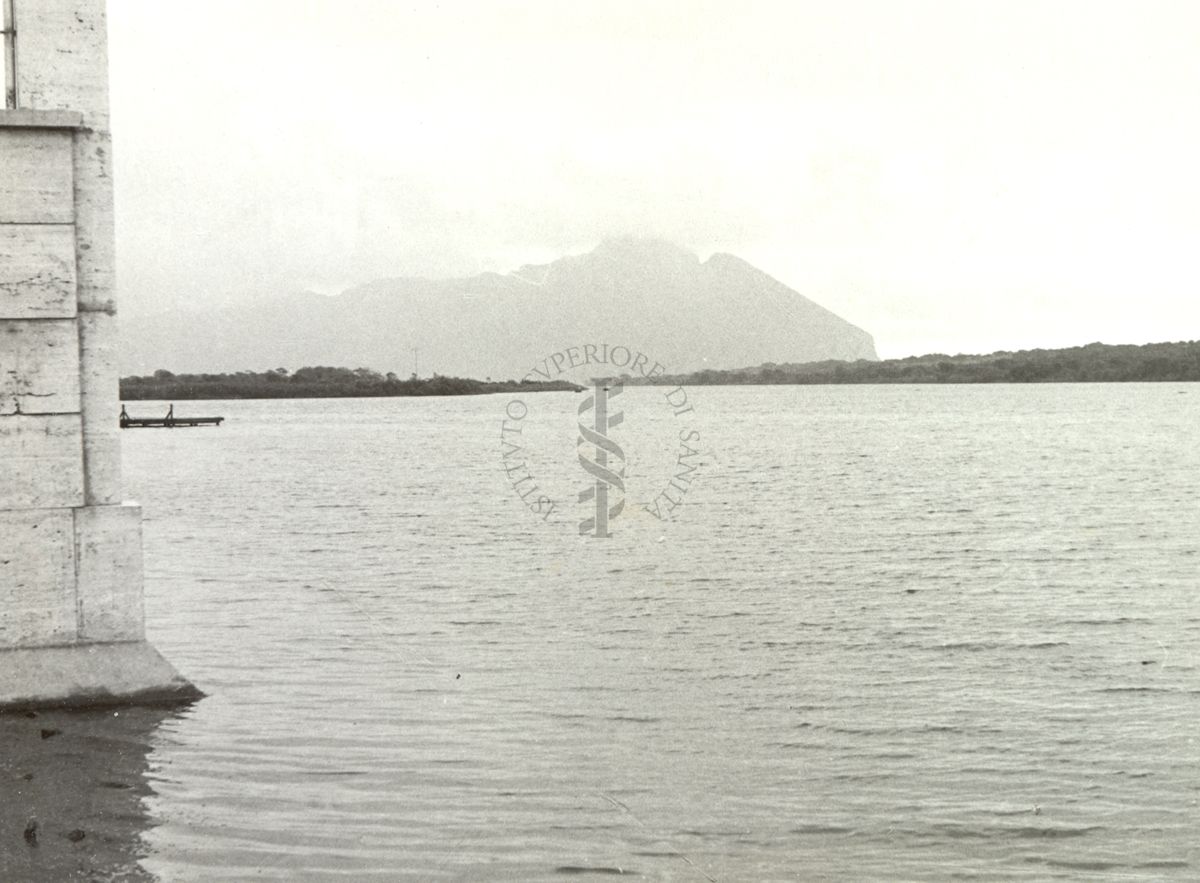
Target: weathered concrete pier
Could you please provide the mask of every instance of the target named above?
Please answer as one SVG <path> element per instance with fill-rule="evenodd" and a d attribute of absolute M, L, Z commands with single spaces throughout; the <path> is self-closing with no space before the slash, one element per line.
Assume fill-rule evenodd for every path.
<path fill-rule="evenodd" d="M 0 709 L 111 703 L 185 701 L 201 695 L 144 640 L 141 514 L 137 505 L 123 502 L 121 485 L 114 263 L 112 167 L 104 0 L 2 0 L 5 108 L 0 111 Z"/>

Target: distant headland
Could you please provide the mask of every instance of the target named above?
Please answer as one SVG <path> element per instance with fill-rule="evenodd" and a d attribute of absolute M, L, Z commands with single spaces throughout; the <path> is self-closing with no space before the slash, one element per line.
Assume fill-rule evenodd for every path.
<path fill-rule="evenodd" d="M 444 396 L 518 392 L 577 391 L 583 388 L 569 382 L 495 381 L 440 376 L 400 378 L 392 372 L 384 374 L 368 369 L 318 366 L 301 368 L 293 372 L 283 368 L 260 372 L 243 371 L 230 374 L 177 374 L 161 369 L 148 376 L 125 377 L 120 380 L 120 397 L 122 401 L 358 397 Z"/>
<path fill-rule="evenodd" d="M 628 379 L 627 383 L 639 385 L 908 384 L 1179 382 L 1200 381 L 1200 340 L 1140 345 L 1109 345 L 1098 343 L 1063 349 L 1039 349 L 1015 352 L 1001 351 L 986 355 L 955 355 L 935 354 L 880 361 L 835 361 L 783 364 L 767 363 L 756 367 L 727 370 L 704 370 L 687 374 Z"/>

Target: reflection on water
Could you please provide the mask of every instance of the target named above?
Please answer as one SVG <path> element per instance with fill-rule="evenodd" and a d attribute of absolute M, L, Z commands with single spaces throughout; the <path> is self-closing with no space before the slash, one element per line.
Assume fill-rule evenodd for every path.
<path fill-rule="evenodd" d="M 161 707 L 80 712 L 41 712 L 0 716 L 0 878 L 6 880 L 153 880 L 139 863 L 145 854 L 143 835 L 152 824 L 145 801 L 153 792 L 148 776 L 148 758 L 156 742 L 159 727 L 165 721 L 188 713 Z"/>

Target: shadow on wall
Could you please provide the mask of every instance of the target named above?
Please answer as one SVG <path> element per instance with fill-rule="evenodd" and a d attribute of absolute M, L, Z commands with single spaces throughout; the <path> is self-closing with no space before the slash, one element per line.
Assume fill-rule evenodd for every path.
<path fill-rule="evenodd" d="M 187 709 L 151 708 L 125 708 L 78 712 L 52 711 L 0 715 L 0 880 L 96 879 L 153 880 L 138 862 L 146 855 L 142 834 L 153 825 L 145 801 L 154 792 L 147 777 L 148 761 L 158 729 L 167 720 L 188 715 Z"/>

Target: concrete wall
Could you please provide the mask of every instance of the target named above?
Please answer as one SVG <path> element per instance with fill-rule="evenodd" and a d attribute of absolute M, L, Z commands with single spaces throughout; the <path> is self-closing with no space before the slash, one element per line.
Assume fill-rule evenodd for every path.
<path fill-rule="evenodd" d="M 95 648 L 143 643 L 141 519 L 138 506 L 122 503 L 121 486 L 111 158 L 104 0 L 16 0 L 17 110 L 0 110 L 0 707 L 65 701 L 82 692 L 95 697 L 193 690 L 149 649 L 99 659 Z M 70 647 L 88 649 L 73 663 Z M 145 663 L 147 676 L 127 670 Z M 97 680 L 97 670 L 121 673 Z M 39 648 L 56 648 L 52 655 L 35 653 Z"/>

